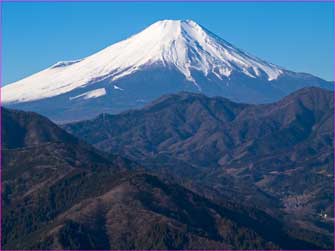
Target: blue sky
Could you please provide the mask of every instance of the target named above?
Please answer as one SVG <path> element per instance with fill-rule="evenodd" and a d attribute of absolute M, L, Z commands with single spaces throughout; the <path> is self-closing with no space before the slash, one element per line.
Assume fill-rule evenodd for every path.
<path fill-rule="evenodd" d="M 311 73 L 328 80 L 334 80 L 333 70 L 334 66 L 334 27 L 333 23 L 334 13 L 333 3 L 233 3 L 229 2 L 213 3 L 119 3 L 112 2 L 106 3 L 77 3 L 39 3 L 5 2 L 2 7 L 2 47 L 3 84 L 7 84 L 20 79 L 43 69 L 58 61 L 82 58 L 102 49 L 107 46 L 140 31 L 155 21 L 165 19 L 192 19 L 236 46 L 256 56 L 291 70 Z"/>

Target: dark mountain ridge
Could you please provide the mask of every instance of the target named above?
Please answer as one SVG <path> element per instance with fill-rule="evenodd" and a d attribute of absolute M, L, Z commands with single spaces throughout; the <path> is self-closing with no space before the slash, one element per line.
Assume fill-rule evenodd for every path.
<path fill-rule="evenodd" d="M 171 181 L 162 181 L 159 177 L 134 169 L 137 165 L 120 157 L 111 158 L 70 135 L 46 119 L 37 114 L 3 109 L 3 141 L 2 158 L 3 162 L 2 179 L 2 245 L 3 249 L 200 249 L 253 249 L 296 248 L 313 249 L 324 247 L 313 240 L 306 241 L 294 237 L 281 222 L 261 211 L 225 200 L 218 203 L 195 193 L 186 188 Z M 15 134 L 16 129 L 22 133 Z"/>
<path fill-rule="evenodd" d="M 206 162 L 208 155 L 204 154 L 204 147 L 220 148 L 212 153 L 217 155 L 210 159 L 216 166 L 233 160 L 235 155 L 240 155 L 239 151 L 251 149 L 255 152 L 261 147 L 259 154 L 265 154 L 265 151 L 279 150 L 292 144 L 296 145 L 302 140 L 306 139 L 311 135 L 329 133 L 331 129 L 327 123 L 331 122 L 333 107 L 333 101 L 332 92 L 316 88 L 305 88 L 275 103 L 266 105 L 251 105 L 234 103 L 224 98 L 218 97 L 210 98 L 200 94 L 185 93 L 166 95 L 140 110 L 125 112 L 118 115 L 101 114 L 97 119 L 63 125 L 68 131 L 105 151 L 112 150 L 130 156 L 134 155 L 137 159 L 151 155 L 162 154 L 167 151 L 176 158 L 182 157 L 191 163 L 198 165 L 202 161 Z M 260 144 L 268 144 L 262 148 Z M 191 154 L 197 155 L 195 159 Z"/>
<path fill-rule="evenodd" d="M 262 209 L 273 215 L 285 215 L 284 219 L 293 225 L 298 224 L 306 228 L 327 235 L 331 244 L 333 228 L 331 220 L 333 216 L 333 127 L 333 92 L 314 87 L 302 89 L 273 104 L 253 105 L 235 103 L 220 97 L 211 98 L 200 94 L 186 93 L 166 95 L 141 109 L 114 115 L 103 114 L 92 120 L 67 124 L 63 126 L 67 131 L 88 142 L 101 150 L 120 154 L 138 162 L 149 169 L 161 173 L 170 174 L 182 180 L 185 185 L 191 187 L 201 193 L 214 194 L 218 197 L 227 196 Z M 320 212 L 327 212 L 329 220 L 320 218 Z"/>

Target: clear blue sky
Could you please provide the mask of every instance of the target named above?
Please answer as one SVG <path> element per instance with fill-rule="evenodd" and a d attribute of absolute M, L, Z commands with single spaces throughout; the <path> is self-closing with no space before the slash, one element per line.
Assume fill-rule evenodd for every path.
<path fill-rule="evenodd" d="M 158 20 L 165 19 L 192 19 L 236 46 L 252 54 L 276 64 L 292 70 L 311 73 L 328 80 L 334 80 L 333 69 L 334 46 L 333 3 L 231 3 L 227 2 L 217 3 L 107 3 L 11 3 L 7 2 L 2 5 L 3 39 L 3 83 L 8 84 L 45 68 L 58 61 L 82 58 L 102 49 L 111 44 L 126 38 Z"/>

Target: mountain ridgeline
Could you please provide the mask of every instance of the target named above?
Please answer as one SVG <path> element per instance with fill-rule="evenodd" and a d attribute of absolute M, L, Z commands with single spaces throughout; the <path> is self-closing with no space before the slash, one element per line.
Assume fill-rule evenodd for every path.
<path fill-rule="evenodd" d="M 333 92 L 317 88 L 304 88 L 275 103 L 263 105 L 251 105 L 232 102 L 222 97 L 207 97 L 200 94 L 184 93 L 165 95 L 142 109 L 126 112 L 116 115 L 103 114 L 91 120 L 63 125 L 66 130 L 103 151 L 122 155 L 141 164 L 154 172 L 171 175 L 188 187 L 204 195 L 219 199 L 224 196 L 246 205 L 252 205 L 274 216 L 281 215 L 285 222 L 291 226 L 299 224 L 302 228 L 312 230 L 327 237 L 323 240 L 326 245 L 332 246 L 333 218 L 333 142 L 334 138 L 333 131 Z M 328 218 L 321 217 L 325 212 Z"/>
<path fill-rule="evenodd" d="M 311 155 L 317 155 L 321 149 L 326 149 L 332 144 L 333 108 L 333 99 L 332 92 L 316 88 L 304 88 L 276 103 L 265 105 L 251 105 L 232 102 L 224 98 L 218 97 L 211 98 L 200 94 L 182 93 L 163 96 L 144 108 L 115 115 L 103 114 L 94 119 L 81 122 L 67 124 L 63 126 L 67 131 L 104 151 L 112 151 L 139 160 L 154 156 L 162 156 L 166 154 L 176 159 L 181 159 L 195 166 L 202 167 L 235 166 L 242 160 L 248 161 L 256 157 L 260 161 L 259 156 L 277 155 L 282 152 L 295 155 L 290 157 L 295 163 L 300 157 L 307 158 L 306 154 L 287 151 L 294 149 L 302 151 L 307 147 Z"/>
<path fill-rule="evenodd" d="M 333 99 L 331 92 L 315 88 L 301 90 L 276 103 L 268 105 L 249 105 L 235 103 L 220 97 L 210 98 L 199 94 L 183 93 L 164 96 L 144 108 L 115 115 L 102 114 L 93 120 L 63 126 L 68 132 L 54 124 L 48 119 L 35 113 L 2 108 L 2 220 L 2 249 L 215 249 L 332 249 L 332 221 L 318 217 L 318 210 L 323 210 L 332 218 L 332 166 L 333 157 L 331 152 Z M 281 138 L 282 142 L 276 141 L 276 135 Z"/>

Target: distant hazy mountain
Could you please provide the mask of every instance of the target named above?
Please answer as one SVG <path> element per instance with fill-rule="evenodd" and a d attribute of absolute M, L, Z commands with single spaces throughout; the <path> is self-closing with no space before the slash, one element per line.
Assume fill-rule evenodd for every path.
<path fill-rule="evenodd" d="M 292 72 L 248 54 L 239 49 L 192 21 L 166 20 L 154 23 L 143 31 L 125 40 L 112 45 L 90 56 L 79 60 L 60 62 L 38 73 L 2 88 L 2 103 L 9 107 L 35 111 L 43 114 L 56 121 L 70 121 L 94 117 L 102 112 L 115 113 L 134 107 L 140 107 L 164 94 L 173 93 L 184 91 L 198 92 L 211 96 L 222 96 L 238 102 L 261 103 L 274 101 L 300 88 L 308 86 L 317 86 L 325 88 L 332 88 L 332 84 L 309 74 Z"/>
<path fill-rule="evenodd" d="M 199 191 L 205 193 L 209 191 L 232 198 L 263 209 L 274 215 L 281 214 L 290 224 L 298 224 L 307 229 L 312 229 L 327 236 L 328 241 L 322 240 L 332 246 L 333 218 L 333 142 L 334 138 L 333 131 L 334 107 L 333 92 L 313 87 L 302 89 L 275 103 L 263 105 L 251 105 L 235 103 L 221 97 L 210 98 L 200 94 L 182 93 L 163 96 L 144 108 L 115 115 L 103 114 L 92 120 L 64 125 L 68 131 L 102 150 L 123 155 L 161 173 L 173 174 Z M 324 219 L 319 215 L 327 212 L 328 218 Z"/>

